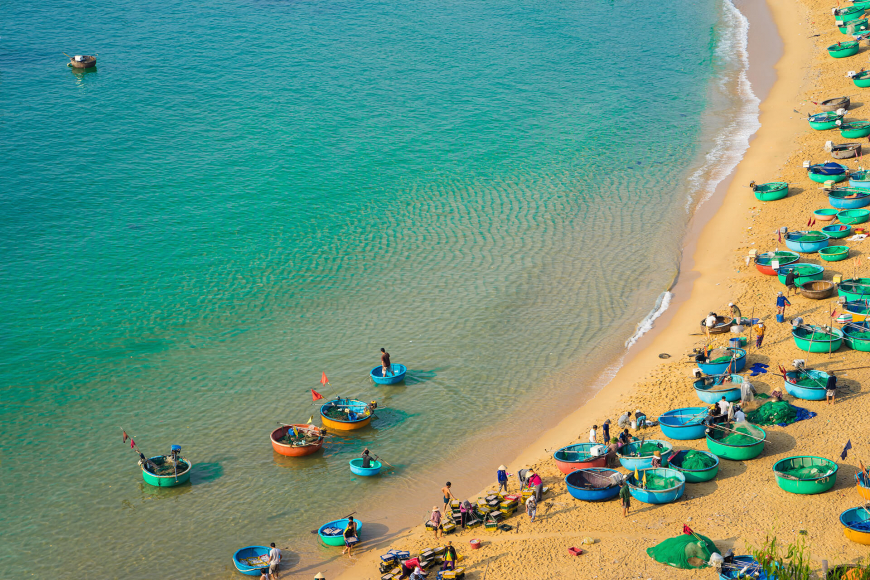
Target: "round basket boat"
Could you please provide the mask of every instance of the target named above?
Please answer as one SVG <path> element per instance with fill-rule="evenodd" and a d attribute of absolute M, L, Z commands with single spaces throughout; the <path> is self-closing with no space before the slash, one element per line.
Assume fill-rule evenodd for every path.
<path fill-rule="evenodd" d="M 846 298 L 847 301 L 856 301 L 870 298 L 870 278 L 853 278 L 842 281 L 838 286 L 838 295 Z"/>
<path fill-rule="evenodd" d="M 699 483 L 709 481 L 715 478 L 718 473 L 720 463 L 719 458 L 710 452 L 697 450 L 681 450 L 669 458 L 669 467 L 682 473 L 687 483 Z M 714 463 L 712 466 L 701 469 L 689 469 L 683 466 L 684 459 L 690 451 L 709 457 Z"/>
<path fill-rule="evenodd" d="M 233 555 L 233 563 L 236 569 L 243 574 L 249 576 L 259 576 L 269 568 L 269 558 L 270 548 L 265 546 L 249 546 L 238 550 Z"/>
<path fill-rule="evenodd" d="M 324 431 L 316 426 L 305 424 L 296 424 L 294 425 L 285 425 L 271 432 L 270 439 L 274 451 L 284 456 L 297 457 L 310 455 L 320 450 L 324 443 Z M 295 433 L 289 438 L 288 433 L 295 428 Z"/>
<path fill-rule="evenodd" d="M 794 251 L 802 253 L 815 253 L 820 249 L 828 245 L 828 236 L 822 232 L 812 231 L 797 231 L 795 232 L 788 232 L 785 236 L 785 242 L 787 247 Z"/>
<path fill-rule="evenodd" d="M 843 340 L 843 332 L 838 329 L 829 329 L 811 324 L 792 328 L 792 336 L 797 347 L 801 350 L 814 353 L 828 352 L 833 352 L 842 346 Z"/>
<path fill-rule="evenodd" d="M 804 264 L 800 263 L 780 267 L 777 273 L 779 282 L 785 285 L 787 275 L 793 272 L 795 275 L 795 285 L 799 285 L 805 282 L 820 280 L 823 278 L 824 271 L 824 267 L 814 264 Z"/>
<path fill-rule="evenodd" d="M 840 126 L 840 133 L 842 137 L 852 139 L 870 136 L 870 122 L 860 121 L 851 121 L 853 122 L 842 123 Z"/>
<path fill-rule="evenodd" d="M 822 164 L 811 165 L 808 169 L 808 177 L 813 181 L 817 183 L 824 183 L 827 181 L 832 181 L 836 183 L 844 181 L 849 177 L 848 168 L 844 165 L 833 162 L 827 162 Z"/>
<path fill-rule="evenodd" d="M 804 400 L 817 401 L 825 400 L 826 383 L 829 375 L 821 371 L 815 370 L 804 370 L 800 371 L 787 371 L 784 380 L 784 389 L 791 395 L 796 398 Z"/>
<path fill-rule="evenodd" d="M 813 217 L 819 221 L 832 221 L 836 216 L 838 212 L 836 209 L 830 208 L 824 208 L 813 211 Z"/>
<path fill-rule="evenodd" d="M 742 371 L 746 363 L 746 350 L 738 348 L 717 349 L 710 353 L 712 354 L 721 351 L 726 351 L 725 355 L 713 357 L 705 362 L 703 355 L 698 355 L 695 360 L 703 373 L 709 375 L 721 375 L 729 372 L 736 373 Z"/>
<path fill-rule="evenodd" d="M 778 486 L 785 491 L 796 494 L 807 495 L 822 493 L 831 489 L 835 483 L 838 467 L 835 462 L 825 458 L 810 456 L 797 456 L 786 458 L 776 462 L 773 467 Z"/>
<path fill-rule="evenodd" d="M 834 282 L 822 280 L 820 281 L 809 281 L 802 284 L 798 287 L 801 294 L 806 298 L 817 300 L 826 298 L 832 295 L 835 288 Z"/>
<path fill-rule="evenodd" d="M 870 352 L 870 325 L 866 320 L 861 323 L 853 323 L 843 326 L 844 341 L 848 347 L 855 351 L 864 352 Z"/>
<path fill-rule="evenodd" d="M 620 486 L 617 482 L 621 477 L 617 479 L 614 475 L 623 476 L 618 470 L 604 468 L 584 468 L 570 473 L 565 478 L 567 489 L 571 496 L 581 501 L 603 501 L 616 497 L 620 490 Z"/>
<path fill-rule="evenodd" d="M 847 209 L 862 208 L 870 205 L 870 180 L 866 181 L 857 181 L 853 182 L 850 180 L 856 176 L 853 172 L 849 182 L 851 187 L 845 188 L 833 189 L 828 192 L 828 202 L 833 208 L 840 209 Z"/>
<path fill-rule="evenodd" d="M 344 546 L 344 542 L 343 533 L 350 520 L 346 519 L 335 520 L 321 526 L 318 530 L 318 535 L 324 544 L 330 546 Z M 361 521 L 355 519 L 358 537 L 363 525 Z"/>
<path fill-rule="evenodd" d="M 847 301 L 842 306 L 844 310 L 852 316 L 852 322 L 859 323 L 865 322 L 870 314 L 870 300 L 863 300 Z"/>
<path fill-rule="evenodd" d="M 381 366 L 374 367 L 370 372 L 370 377 L 376 384 L 387 385 L 396 384 L 404 380 L 407 372 L 407 367 L 400 364 L 392 364 L 391 367 L 392 373 L 387 375 L 385 378 L 383 375 L 383 367 Z"/>
<path fill-rule="evenodd" d="M 848 143 L 836 144 L 832 145 L 830 152 L 831 156 L 836 159 L 847 159 L 860 156 L 862 151 L 862 144 L 859 142 L 850 142 Z"/>
<path fill-rule="evenodd" d="M 164 474 L 157 474 L 142 467 L 142 475 L 145 483 L 156 487 L 174 487 L 187 483 L 190 479 L 192 465 L 187 459 L 180 458 L 177 470 L 173 469 L 172 473 Z M 166 455 L 162 455 L 149 458 L 152 463 L 162 472 L 165 465 L 171 465 L 170 457 Z"/>
<path fill-rule="evenodd" d="M 685 440 L 700 439 L 704 437 L 706 427 L 703 422 L 707 415 L 707 407 L 689 407 L 676 409 L 666 412 L 658 417 L 659 425 L 664 435 L 669 438 L 675 440 Z"/>
<path fill-rule="evenodd" d="M 606 454 L 592 454 L 593 447 L 599 449 L 604 446 L 593 443 L 580 443 L 563 447 L 556 451 L 553 455 L 554 460 L 559 470 L 564 474 L 569 474 L 580 469 L 598 467 L 604 468 L 606 464 Z"/>
<path fill-rule="evenodd" d="M 722 439 L 735 434 L 719 429 L 711 428 L 707 434 L 706 441 L 709 451 L 721 458 L 734 461 L 742 461 L 754 459 L 763 452 L 766 435 L 765 431 L 759 427 L 753 425 L 753 428 L 758 430 L 761 434 L 762 439 L 758 440 L 746 434 L 740 433 L 744 436 L 736 441 L 725 441 Z M 739 432 L 739 425 L 737 429 Z"/>
<path fill-rule="evenodd" d="M 870 501 L 870 482 L 865 474 L 859 471 L 859 472 L 855 474 L 856 488 L 860 496 L 864 499 Z"/>
<path fill-rule="evenodd" d="M 800 258 L 799 254 L 789 251 L 778 251 L 774 252 L 767 252 L 757 255 L 755 259 L 755 265 L 757 270 L 763 274 L 771 276 L 776 275 L 776 270 L 773 266 L 773 262 L 777 262 L 776 268 L 797 262 Z"/>
<path fill-rule="evenodd" d="M 850 225 L 846 224 L 834 224 L 822 228 L 822 232 L 828 235 L 832 239 L 841 239 L 847 237 L 851 234 L 852 229 Z"/>
<path fill-rule="evenodd" d="M 843 96 L 824 100 L 819 103 L 819 108 L 823 111 L 835 111 L 842 108 L 848 110 L 851 104 L 850 96 Z"/>
<path fill-rule="evenodd" d="M 368 404 L 358 400 L 337 398 L 323 405 L 320 410 L 321 419 L 324 426 L 331 429 L 344 430 L 353 430 L 360 429 L 367 426 L 371 423 L 373 413 L 371 408 Z"/>
<path fill-rule="evenodd" d="M 740 555 L 734 557 L 730 566 L 724 566 L 718 577 L 721 580 L 746 580 L 750 578 L 753 580 L 777 580 L 776 576 L 768 576 L 754 557 L 750 555 Z"/>
<path fill-rule="evenodd" d="M 760 201 L 764 202 L 780 200 L 788 196 L 788 182 L 771 182 L 753 186 L 753 191 L 756 198 Z"/>
<path fill-rule="evenodd" d="M 627 479 L 630 493 L 636 500 L 649 504 L 666 504 L 677 500 L 684 494 L 686 480 L 683 473 L 674 469 L 666 468 L 649 468 L 642 471 L 638 481 L 632 472 Z M 646 487 L 642 485 L 646 477 Z"/>
<path fill-rule="evenodd" d="M 732 325 L 732 318 L 728 317 L 720 316 L 716 316 L 716 323 L 714 327 L 710 329 L 710 334 L 721 334 L 729 332 Z M 700 323 L 702 328 L 702 332 L 706 330 L 705 319 L 702 319 Z"/>
<path fill-rule="evenodd" d="M 369 468 L 363 468 L 363 458 L 354 458 L 349 461 L 350 471 L 354 474 L 360 476 L 374 476 L 379 474 L 382 467 L 382 463 L 378 461 L 372 460 Z"/>
<path fill-rule="evenodd" d="M 722 374 L 724 375 L 705 376 L 693 381 L 693 386 L 697 395 L 701 401 L 710 404 L 717 403 L 724 396 L 728 402 L 734 402 L 740 400 L 740 392 L 743 379 L 740 375 L 734 374 Z"/>
<path fill-rule="evenodd" d="M 812 129 L 819 130 L 829 130 L 837 127 L 837 122 L 841 120 L 844 115 L 834 112 L 821 112 L 808 117 L 808 121 Z"/>
<path fill-rule="evenodd" d="M 833 262 L 845 260 L 849 257 L 849 246 L 829 246 L 819 250 L 819 256 L 824 261 Z"/>
<path fill-rule="evenodd" d="M 844 34 L 856 35 L 868 30 L 870 26 L 865 18 L 850 21 L 838 27 L 839 31 Z"/>
<path fill-rule="evenodd" d="M 97 60 L 95 55 L 77 55 L 77 57 L 69 57 L 70 61 L 67 66 L 76 69 L 88 69 L 96 67 Z"/>
<path fill-rule="evenodd" d="M 834 16 L 837 21 L 843 22 L 847 22 L 861 18 L 865 11 L 860 7 L 855 5 L 847 7 L 835 9 Z"/>
<path fill-rule="evenodd" d="M 860 544 L 870 545 L 870 511 L 862 506 L 848 509 L 840 514 L 840 522 L 844 529 L 844 533 L 847 539 Z"/>
<path fill-rule="evenodd" d="M 638 441 L 626 444 L 617 451 L 617 456 L 622 466 L 631 471 L 638 469 L 647 469 L 651 467 L 654 454 L 656 450 L 660 452 L 663 464 L 673 452 L 673 447 L 671 443 L 663 440 L 655 440 L 651 439 L 643 442 Z"/>
<path fill-rule="evenodd" d="M 856 87 L 862 88 L 866 88 L 870 87 L 870 70 L 866 70 L 857 73 L 851 77 Z"/>
<path fill-rule="evenodd" d="M 840 222 L 845 224 L 854 225 L 867 222 L 870 217 L 870 210 L 864 209 L 843 209 L 837 213 L 837 218 Z"/>

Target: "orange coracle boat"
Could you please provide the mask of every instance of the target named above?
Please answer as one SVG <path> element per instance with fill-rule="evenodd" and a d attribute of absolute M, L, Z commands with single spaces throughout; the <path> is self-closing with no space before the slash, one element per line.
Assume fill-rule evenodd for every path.
<path fill-rule="evenodd" d="M 293 457 L 299 457 L 312 454 L 320 450 L 324 442 L 325 430 L 315 426 L 306 424 L 297 424 L 293 425 L 285 425 L 274 430 L 269 436 L 274 450 L 281 455 Z M 288 438 L 287 433 L 295 428 L 295 433 Z"/>

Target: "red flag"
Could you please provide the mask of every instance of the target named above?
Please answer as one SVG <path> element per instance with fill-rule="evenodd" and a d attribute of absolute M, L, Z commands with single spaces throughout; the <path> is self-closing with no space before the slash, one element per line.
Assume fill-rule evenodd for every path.
<path fill-rule="evenodd" d="M 125 431 L 121 431 L 123 432 L 123 437 L 122 442 L 126 442 L 128 436 Z"/>
<path fill-rule="evenodd" d="M 810 218 L 807 223 L 807 227 L 810 227 L 811 226 L 812 218 Z"/>
<path fill-rule="evenodd" d="M 781 230 L 778 230 L 778 235 L 779 241 L 781 244 L 782 240 L 782 234 Z"/>
<path fill-rule="evenodd" d="M 831 316 L 832 318 L 836 317 L 837 313 L 836 309 L 832 312 Z"/>
<path fill-rule="evenodd" d="M 815 226 L 816 224 L 816 220 L 817 219 L 813 218 L 812 226 Z"/>
<path fill-rule="evenodd" d="M 694 534 L 693 530 L 685 524 L 683 526 L 683 534 L 686 535 L 692 535 Z"/>
<path fill-rule="evenodd" d="M 327 377 L 325 374 L 325 372 L 322 372 L 322 376 L 320 381 L 322 385 L 325 385 L 329 382 Z"/>
<path fill-rule="evenodd" d="M 313 401 L 316 401 L 320 399 L 323 399 L 323 396 L 313 389 L 311 389 L 311 390 Z"/>
<path fill-rule="evenodd" d="M 131 449 L 135 448 L 135 443 L 133 439 L 131 437 L 130 441 L 131 439 Z"/>

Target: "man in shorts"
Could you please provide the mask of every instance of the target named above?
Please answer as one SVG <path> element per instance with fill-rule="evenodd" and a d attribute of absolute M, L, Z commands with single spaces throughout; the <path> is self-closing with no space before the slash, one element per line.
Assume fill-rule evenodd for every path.
<path fill-rule="evenodd" d="M 828 378 L 826 382 L 826 400 L 829 405 L 834 404 L 835 394 L 837 386 L 837 379 L 834 371 L 831 371 Z"/>
<path fill-rule="evenodd" d="M 452 493 L 451 488 L 452 483 L 448 481 L 442 489 L 443 500 L 444 504 L 444 513 L 448 513 L 447 511 L 450 506 L 451 500 L 456 500 Z"/>
<path fill-rule="evenodd" d="M 280 549 L 277 548 L 274 542 L 270 544 L 271 548 L 269 554 L 269 566 L 268 575 L 270 580 L 277 580 L 278 576 L 278 568 L 282 555 Z"/>

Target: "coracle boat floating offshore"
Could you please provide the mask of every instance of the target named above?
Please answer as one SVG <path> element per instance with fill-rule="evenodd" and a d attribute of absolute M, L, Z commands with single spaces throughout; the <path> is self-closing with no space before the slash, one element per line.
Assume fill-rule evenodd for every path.
<path fill-rule="evenodd" d="M 623 467 L 631 471 L 638 469 L 647 469 L 651 467 L 654 453 L 658 451 L 660 453 L 663 464 L 672 453 L 673 447 L 669 442 L 662 440 L 647 440 L 633 442 L 626 444 L 617 451 L 617 457 Z"/>
<path fill-rule="evenodd" d="M 827 181 L 832 181 L 836 183 L 841 182 L 847 179 L 849 174 L 846 166 L 833 162 L 825 162 L 827 163 L 811 165 L 807 168 L 808 177 L 813 181 L 817 183 L 824 183 Z"/>
<path fill-rule="evenodd" d="M 379 474 L 382 467 L 382 463 L 373 459 L 371 462 L 370 467 L 367 468 L 363 467 L 363 458 L 353 458 L 349 463 L 351 472 L 356 475 L 368 477 L 369 476 L 373 476 Z"/>
<path fill-rule="evenodd" d="M 754 181 L 750 183 L 750 185 L 757 200 L 765 202 L 780 200 L 788 196 L 788 183 L 784 182 L 771 182 L 758 185 L 756 185 Z"/>
<path fill-rule="evenodd" d="M 693 381 L 693 386 L 698 397 L 702 401 L 708 404 L 713 404 L 718 402 L 724 396 L 728 402 L 734 402 L 740 399 L 741 386 L 743 379 L 740 375 L 734 374 L 722 374 L 720 375 L 705 376 Z"/>
<path fill-rule="evenodd" d="M 557 467 L 563 474 L 569 474 L 580 469 L 605 467 L 606 463 L 606 447 L 595 443 L 580 443 L 563 447 L 553 453 L 553 457 Z M 598 453 L 593 453 L 594 449 Z"/>
<path fill-rule="evenodd" d="M 838 295 L 846 298 L 847 301 L 856 301 L 870 298 L 870 278 L 853 278 L 842 281 L 838 286 Z"/>
<path fill-rule="evenodd" d="M 630 493 L 636 500 L 649 504 L 667 504 L 679 499 L 684 493 L 686 480 L 684 474 L 674 469 L 666 468 L 649 468 L 643 470 L 638 481 L 632 472 L 627 479 Z"/>
<path fill-rule="evenodd" d="M 709 375 L 721 375 L 727 373 L 739 373 L 745 367 L 746 361 L 746 350 L 738 348 L 716 348 L 709 352 L 707 356 L 700 354 L 696 355 L 695 359 L 702 373 Z"/>
<path fill-rule="evenodd" d="M 845 114 L 845 111 L 829 111 L 814 114 L 808 116 L 808 121 L 812 129 L 821 131 L 822 130 L 828 130 L 836 128 L 838 125 L 838 121 L 841 121 Z"/>
<path fill-rule="evenodd" d="M 249 546 L 236 551 L 233 556 L 233 561 L 234 565 L 238 571 L 247 576 L 259 576 L 269 568 L 269 558 L 270 548 L 263 546 Z"/>
<path fill-rule="evenodd" d="M 318 535 L 324 544 L 330 546 L 340 546 L 344 545 L 343 531 L 347 528 L 349 521 L 346 517 L 343 519 L 335 520 L 321 526 L 318 530 Z M 357 533 L 359 533 L 363 525 L 361 521 L 355 519 Z"/>
<path fill-rule="evenodd" d="M 818 401 L 825 400 L 826 383 L 828 378 L 828 374 L 821 371 L 813 370 L 802 370 L 787 371 L 784 378 L 784 387 L 787 392 L 794 397 L 803 400 Z"/>
<path fill-rule="evenodd" d="M 829 297 L 834 293 L 835 285 L 832 281 L 819 280 L 817 281 L 810 281 L 800 284 L 798 288 L 800 292 L 804 297 L 815 300 L 825 299 Z"/>
<path fill-rule="evenodd" d="M 870 314 L 870 300 L 863 300 L 846 301 L 842 306 L 846 312 L 852 315 L 852 321 L 856 323 L 864 322 Z"/>
<path fill-rule="evenodd" d="M 864 352 L 870 352 L 870 327 L 868 321 L 860 323 L 851 323 L 843 326 L 844 341 L 848 347 L 855 351 Z"/>
<path fill-rule="evenodd" d="M 669 457 L 669 467 L 683 473 L 686 483 L 699 483 L 709 481 L 715 478 L 718 473 L 720 463 L 719 458 L 710 452 L 697 450 L 682 450 Z"/>
<path fill-rule="evenodd" d="M 848 246 L 829 246 L 819 250 L 819 257 L 824 261 L 832 262 L 846 260 L 849 256 L 850 250 Z"/>
<path fill-rule="evenodd" d="M 142 474 L 144 482 L 155 487 L 174 487 L 187 483 L 190 479 L 192 463 L 178 454 L 175 462 L 170 455 L 165 455 L 150 457 L 148 462 L 141 466 Z M 171 446 L 173 452 L 180 452 L 180 446 L 176 445 Z"/>
<path fill-rule="evenodd" d="M 862 544 L 870 545 L 870 511 L 862 505 L 858 507 L 851 508 L 841 513 L 839 520 L 844 529 L 845 536 L 852 541 Z"/>
<path fill-rule="evenodd" d="M 603 501 L 616 497 L 620 490 L 620 482 L 623 476 L 618 470 L 605 468 L 585 468 L 569 473 L 565 478 L 566 486 L 571 496 L 582 501 Z"/>
<path fill-rule="evenodd" d="M 833 352 L 840 348 L 843 342 L 843 332 L 837 329 L 830 328 L 812 325 L 803 325 L 792 328 L 792 336 L 797 347 L 801 350 L 812 353 Z"/>
<path fill-rule="evenodd" d="M 779 267 L 791 264 L 799 261 L 800 257 L 796 252 L 788 251 L 778 251 L 774 252 L 767 252 L 760 254 L 755 257 L 755 265 L 757 270 L 763 274 L 771 276 L 776 275 L 776 271 Z M 773 262 L 777 262 L 775 269 Z"/>
<path fill-rule="evenodd" d="M 864 182 L 856 180 L 854 183 L 850 181 L 851 188 L 836 188 L 828 191 L 828 202 L 833 208 L 840 209 L 851 209 L 865 207 L 870 205 L 870 181 L 866 182 L 867 186 L 862 185 Z M 855 172 L 851 177 L 855 177 Z"/>
<path fill-rule="evenodd" d="M 96 67 L 96 56 L 92 55 L 76 55 L 70 58 L 67 54 L 69 61 L 68 66 L 77 69 L 88 69 Z"/>
<path fill-rule="evenodd" d="M 720 426 L 713 426 L 708 430 L 706 440 L 709 451 L 721 458 L 736 461 L 743 461 L 756 458 L 763 452 L 766 435 L 765 431 L 759 427 L 746 423 L 735 423 L 733 429 Z"/>
<path fill-rule="evenodd" d="M 370 424 L 372 419 L 373 413 L 372 406 L 362 401 L 351 399 L 337 398 L 323 405 L 320 410 L 321 418 L 324 426 L 328 428 L 342 430 L 354 430 L 362 428 Z"/>
<path fill-rule="evenodd" d="M 685 440 L 700 439 L 704 437 L 706 427 L 703 422 L 707 415 L 707 407 L 689 407 L 676 409 L 666 412 L 658 417 L 659 425 L 664 435 L 669 438 L 675 440 Z"/>
<path fill-rule="evenodd" d="M 370 377 L 376 384 L 387 385 L 396 384 L 404 380 L 407 372 L 407 367 L 400 364 L 391 364 L 392 373 L 384 377 L 383 374 L 383 367 L 381 366 L 374 367 L 370 372 Z"/>
<path fill-rule="evenodd" d="M 274 451 L 282 455 L 292 457 L 298 457 L 310 455 L 321 449 L 324 443 L 324 431 L 315 426 L 306 424 L 295 424 L 293 425 L 284 425 L 274 430 L 270 435 L 270 440 Z"/>
<path fill-rule="evenodd" d="M 785 234 L 785 242 L 788 248 L 799 253 L 816 253 L 820 249 L 827 246 L 829 238 L 826 234 L 816 231 L 794 231 Z"/>
<path fill-rule="evenodd" d="M 799 285 L 805 282 L 813 281 L 822 279 L 824 274 L 824 267 L 813 264 L 793 264 L 780 267 L 777 273 L 779 282 L 785 284 L 788 273 L 794 273 L 795 277 L 794 284 Z"/>
<path fill-rule="evenodd" d="M 835 483 L 838 467 L 836 463 L 825 458 L 810 456 L 797 456 L 786 458 L 776 462 L 773 467 L 778 486 L 785 491 L 794 494 L 806 495 L 822 493 L 831 489 Z"/>

